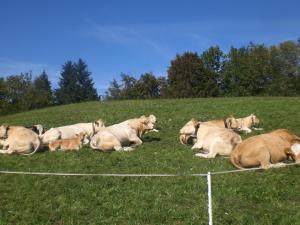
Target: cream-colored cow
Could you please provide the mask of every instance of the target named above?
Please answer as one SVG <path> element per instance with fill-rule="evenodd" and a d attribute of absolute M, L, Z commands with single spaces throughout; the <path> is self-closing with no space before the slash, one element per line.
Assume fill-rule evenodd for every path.
<path fill-rule="evenodd" d="M 236 133 L 233 130 L 221 127 L 216 126 L 208 122 L 203 122 L 205 123 L 200 123 L 197 133 L 197 142 L 193 145 L 192 149 L 203 149 L 205 153 L 198 153 L 194 156 L 208 158 L 214 158 L 218 155 L 228 156 L 234 148 L 234 147 L 242 141 L 241 136 Z"/>
<path fill-rule="evenodd" d="M 141 138 L 145 132 L 154 130 L 154 128 L 156 121 L 156 117 L 153 115 L 148 116 L 150 117 L 142 116 L 138 118 L 130 119 L 120 123 L 100 129 L 100 130 L 97 134 L 93 136 L 91 140 L 90 145 L 93 149 L 98 149 L 104 151 L 114 151 L 112 150 L 121 151 L 130 151 L 135 148 L 132 148 L 142 144 Z"/>
<path fill-rule="evenodd" d="M 96 120 L 98 121 L 87 123 L 78 123 L 76 124 L 52 128 L 45 132 L 42 136 L 42 140 L 43 144 L 47 144 L 53 141 L 60 139 L 64 139 L 73 138 L 77 135 L 81 133 L 87 134 L 86 135 L 86 140 L 91 137 L 100 130 L 100 128 L 104 127 L 104 122 L 100 119 Z M 85 141 L 85 144 L 87 144 L 87 141 Z"/>

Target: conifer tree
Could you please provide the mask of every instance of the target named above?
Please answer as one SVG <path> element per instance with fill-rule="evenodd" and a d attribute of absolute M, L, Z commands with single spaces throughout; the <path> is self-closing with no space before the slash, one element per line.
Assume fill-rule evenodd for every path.
<path fill-rule="evenodd" d="M 76 76 L 76 74 L 73 63 L 70 61 L 68 61 L 63 65 L 62 70 L 61 76 L 59 79 L 59 84 L 58 82 L 59 87 L 55 92 L 56 101 L 58 104 L 62 104 L 73 103 L 77 102 L 77 96 L 78 86 Z"/>
<path fill-rule="evenodd" d="M 98 96 L 97 91 L 94 87 L 94 84 L 91 77 L 90 78 L 91 74 L 88 70 L 87 65 L 82 59 L 79 59 L 77 63 L 73 65 L 76 72 L 76 75 L 79 88 L 77 95 L 78 99 L 78 101 L 87 101 L 98 100 Z"/>
<path fill-rule="evenodd" d="M 59 87 L 56 91 L 56 102 L 59 104 L 64 104 L 80 102 L 84 101 L 97 100 L 98 98 L 97 91 L 94 87 L 93 80 L 92 82 L 91 74 L 87 68 L 87 64 L 81 59 L 79 59 L 77 64 L 70 61 L 67 61 L 63 66 L 63 70 L 61 74 L 61 77 L 59 81 Z"/>
<path fill-rule="evenodd" d="M 33 104 L 33 108 L 40 108 L 48 106 L 52 104 L 53 104 L 53 99 L 51 87 L 51 84 L 45 71 L 43 71 L 39 76 L 34 79 L 33 84 L 33 90 L 32 90 L 34 97 L 32 100 Z"/>

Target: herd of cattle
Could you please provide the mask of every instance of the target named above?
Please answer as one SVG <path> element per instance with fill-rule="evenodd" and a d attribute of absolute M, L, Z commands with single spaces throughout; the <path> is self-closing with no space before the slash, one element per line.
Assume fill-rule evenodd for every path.
<path fill-rule="evenodd" d="M 259 118 L 252 114 L 244 118 L 236 118 L 231 116 L 223 120 L 213 120 L 204 122 L 194 119 L 192 119 L 184 125 L 180 131 L 179 141 L 183 144 L 193 144 L 192 149 L 201 149 L 202 152 L 196 154 L 197 157 L 210 158 L 215 158 L 216 155 L 230 156 L 231 163 L 236 167 L 240 169 L 259 166 L 263 169 L 280 166 L 284 165 L 284 161 L 291 159 L 300 164 L 300 138 L 286 129 L 279 129 L 272 132 L 254 136 L 243 140 L 239 134 L 241 132 L 251 133 L 251 128 L 256 129 L 255 127 L 259 122 Z M 105 152 L 110 151 L 131 151 L 137 146 L 142 144 L 142 136 L 147 132 L 159 132 L 155 129 L 156 117 L 153 115 L 149 115 L 127 120 L 123 122 L 106 127 L 101 119 L 90 123 L 80 123 L 71 125 L 52 128 L 48 130 L 44 130 L 42 125 L 35 125 L 31 128 L 27 128 L 22 126 L 14 126 L 4 125 L 0 126 L 0 145 L 2 145 L 2 149 L 0 153 L 7 154 L 17 153 L 20 154 L 31 155 L 46 146 L 52 151 L 61 150 L 79 150 L 85 144 L 90 144 L 91 148 L 100 150 Z"/>

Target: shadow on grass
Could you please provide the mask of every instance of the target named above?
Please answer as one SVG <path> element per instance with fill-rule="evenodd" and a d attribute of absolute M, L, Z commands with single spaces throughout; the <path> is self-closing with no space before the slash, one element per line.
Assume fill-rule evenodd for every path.
<path fill-rule="evenodd" d="M 143 137 L 143 142 L 156 142 L 161 141 L 161 138 L 153 137 Z"/>

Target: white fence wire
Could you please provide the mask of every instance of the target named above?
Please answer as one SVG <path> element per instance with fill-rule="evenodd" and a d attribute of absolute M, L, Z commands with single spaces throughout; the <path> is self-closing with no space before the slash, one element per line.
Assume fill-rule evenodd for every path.
<path fill-rule="evenodd" d="M 212 172 L 205 173 L 187 174 L 129 174 L 123 173 L 125 174 L 109 173 L 97 173 L 93 174 L 89 173 L 62 173 L 40 172 L 34 172 L 16 171 L 12 171 L 0 170 L 0 174 L 7 174 L 26 175 L 30 175 L 51 176 L 90 176 L 113 177 L 184 177 L 182 176 L 189 177 L 206 177 L 207 181 L 208 203 L 208 223 L 209 225 L 213 225 L 213 219 L 212 196 L 212 184 L 211 179 L 212 181 L 212 175 L 219 175 L 223 174 L 236 173 L 253 171 L 262 170 L 261 168 L 252 168 L 237 170 L 232 170 Z M 279 167 L 273 167 L 276 168 L 280 168 L 289 166 L 300 165 L 300 163 L 289 163 Z"/>

